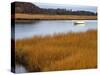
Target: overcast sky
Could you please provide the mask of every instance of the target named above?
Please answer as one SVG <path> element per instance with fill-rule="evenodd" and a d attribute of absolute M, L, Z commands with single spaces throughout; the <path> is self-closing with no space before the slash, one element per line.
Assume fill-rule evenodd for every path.
<path fill-rule="evenodd" d="M 36 5 L 40 7 L 41 8 L 51 8 L 55 9 L 60 8 L 71 9 L 76 11 L 77 10 L 82 10 L 96 12 L 97 11 L 97 7 L 93 6 L 86 6 L 74 5 L 69 5 L 65 4 L 61 5 L 62 4 L 57 4 L 45 3 L 33 3 Z"/>

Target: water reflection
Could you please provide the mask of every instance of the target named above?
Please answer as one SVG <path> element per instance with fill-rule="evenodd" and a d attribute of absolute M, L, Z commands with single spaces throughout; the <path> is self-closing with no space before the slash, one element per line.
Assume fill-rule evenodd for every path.
<path fill-rule="evenodd" d="M 15 72 L 18 73 L 27 73 L 28 72 L 25 68 L 24 66 L 17 64 L 16 65 Z"/>
<path fill-rule="evenodd" d="M 34 24 L 39 22 L 39 20 L 15 20 L 15 23 L 18 24 L 26 24 L 24 25 L 29 24 Z"/>
<path fill-rule="evenodd" d="M 19 39 L 26 38 L 38 35 L 44 36 L 47 35 L 52 35 L 56 33 L 61 33 L 76 32 L 85 31 L 91 29 L 96 29 L 97 27 L 97 21 L 95 20 L 85 20 L 85 26 L 75 26 L 73 22 L 73 20 L 41 20 L 43 21 L 40 20 L 38 21 L 34 21 L 31 23 L 24 23 L 26 24 L 22 23 L 19 23 L 15 24 L 15 39 Z"/>

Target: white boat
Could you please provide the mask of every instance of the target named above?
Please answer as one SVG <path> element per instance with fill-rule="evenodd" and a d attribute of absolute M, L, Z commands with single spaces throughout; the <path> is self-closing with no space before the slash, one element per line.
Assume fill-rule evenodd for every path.
<path fill-rule="evenodd" d="M 74 25 L 79 26 L 85 26 L 85 22 L 83 21 L 76 21 L 75 20 Z"/>

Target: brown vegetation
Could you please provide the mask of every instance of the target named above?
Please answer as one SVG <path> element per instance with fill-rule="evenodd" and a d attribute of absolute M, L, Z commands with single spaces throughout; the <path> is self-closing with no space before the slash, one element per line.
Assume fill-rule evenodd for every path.
<path fill-rule="evenodd" d="M 24 20 L 40 20 L 38 19 L 43 20 L 96 20 L 97 18 L 97 16 L 92 16 L 82 15 L 84 16 L 80 15 L 50 15 L 36 14 L 24 14 L 19 13 L 15 14 L 15 19 L 19 20 L 17 19 Z"/>
<path fill-rule="evenodd" d="M 19 40 L 16 40 L 16 62 L 17 62 L 23 65 L 27 68 L 27 70 L 31 72 L 44 71 L 49 71 L 64 70 L 81 69 L 96 68 L 97 66 L 97 31 L 95 30 L 89 30 L 91 31 L 75 33 L 64 34 L 60 34 L 52 36 L 47 36 L 43 37 L 39 36 L 36 36 L 32 38 L 23 39 Z"/>

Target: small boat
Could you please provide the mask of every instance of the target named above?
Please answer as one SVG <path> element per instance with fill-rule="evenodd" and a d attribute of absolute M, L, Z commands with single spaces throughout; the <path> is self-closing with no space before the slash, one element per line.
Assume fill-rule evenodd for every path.
<path fill-rule="evenodd" d="M 76 25 L 81 26 L 85 26 L 85 22 L 83 21 L 76 21 L 75 20 L 74 25 L 78 26 Z"/>

